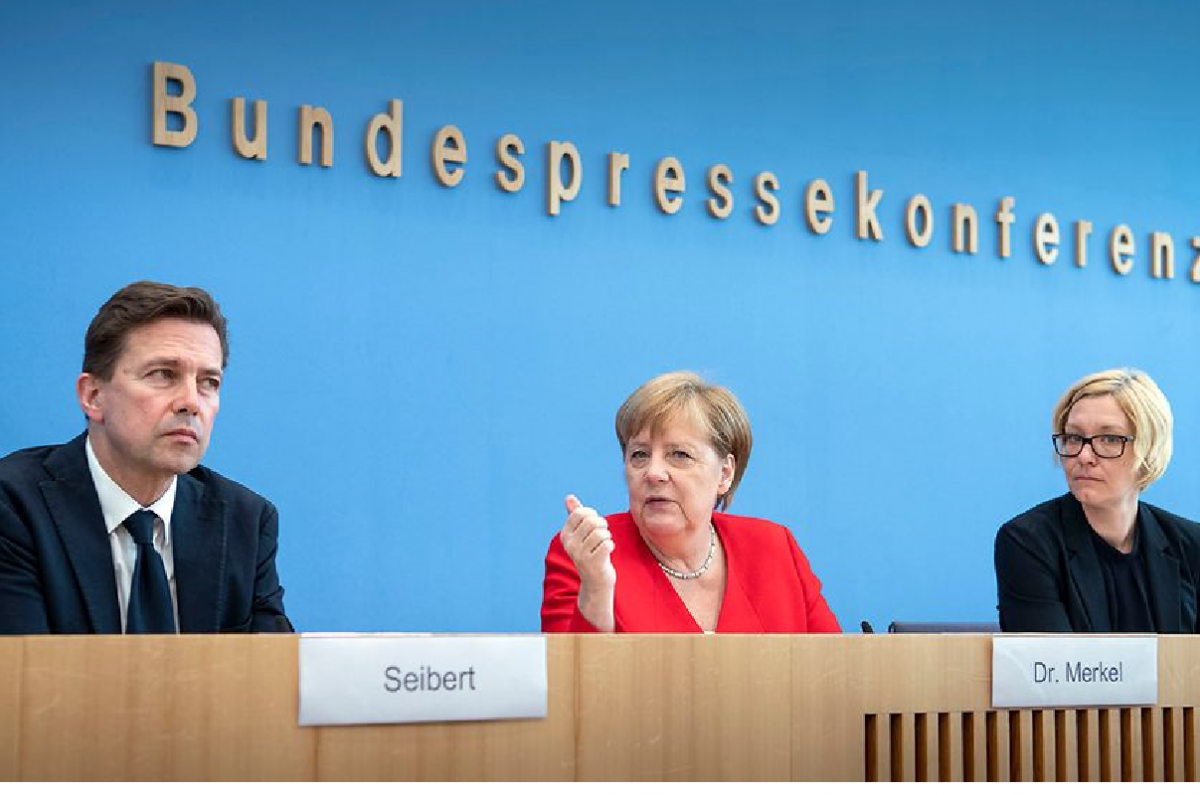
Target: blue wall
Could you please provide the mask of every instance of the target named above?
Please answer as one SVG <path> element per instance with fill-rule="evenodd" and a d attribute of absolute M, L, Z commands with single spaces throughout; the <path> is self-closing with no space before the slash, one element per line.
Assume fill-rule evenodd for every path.
<path fill-rule="evenodd" d="M 734 509 L 790 525 L 811 560 L 842 623 L 995 618 L 991 542 L 1001 521 L 1064 490 L 1047 442 L 1049 411 L 1063 388 L 1085 372 L 1126 364 L 1149 370 L 1172 400 L 1177 416 L 1175 462 L 1147 499 L 1188 516 L 1200 516 L 1199 286 L 1188 281 L 1190 237 L 1200 235 L 1198 4 L 1190 2 L 838 3 L 552 2 L 434 4 L 361 2 L 4 2 L 0 20 L 0 451 L 68 439 L 83 426 L 72 390 L 87 320 L 115 288 L 141 277 L 209 287 L 231 318 L 232 357 L 209 464 L 274 499 L 282 515 L 281 571 L 295 623 L 305 630 L 535 631 L 545 547 L 560 524 L 565 492 L 612 513 L 627 505 L 611 418 L 630 390 L 663 370 L 692 368 L 735 390 L 751 415 L 757 443 Z M 150 144 L 151 62 L 184 63 L 197 78 L 200 137 L 186 150 Z M 363 130 L 391 98 L 404 100 L 404 177 L 375 178 L 362 157 Z M 569 139 L 583 155 L 583 191 L 556 219 L 545 215 L 545 145 Z M 260 164 L 234 155 L 228 131 L 232 96 L 269 101 L 269 158 Z M 334 168 L 297 165 L 296 108 L 304 103 L 327 107 L 337 126 Z M 460 187 L 441 188 L 429 169 L 429 139 L 445 123 L 465 133 L 470 158 Z M 683 161 L 689 186 L 679 215 L 660 214 L 649 189 L 655 161 L 669 154 Z M 854 173 L 864 169 L 881 189 L 882 243 L 854 237 Z M 493 145 L 508 131 L 525 140 L 526 188 L 512 196 L 495 187 Z M 817 176 L 830 181 L 837 204 L 832 231 L 817 237 L 803 223 L 802 189 Z M 704 170 L 720 161 L 733 168 L 737 208 L 726 222 L 707 217 Z M 951 253 L 948 215 L 953 202 L 974 204 L 982 220 L 978 255 Z M 904 202 L 919 192 L 931 198 L 937 223 L 931 246 L 917 250 L 903 236 Z M 762 169 L 778 174 L 783 218 L 771 228 L 754 221 L 751 179 Z M 1054 212 L 1067 240 L 1054 266 L 1037 264 L 1030 230 L 1039 212 Z M 1173 234 L 1179 259 L 1174 281 L 1150 279 L 1146 240 L 1155 229 Z M 1119 222 L 1131 225 L 1138 246 L 1133 274 L 1118 277 L 1108 265 L 1107 234 Z M 621 208 L 606 206 L 605 159 L 611 150 L 631 154 Z M 1002 196 L 1016 197 L 1012 257 L 998 258 L 992 213 Z M 1070 223 L 1094 222 L 1086 269 L 1074 268 Z"/>

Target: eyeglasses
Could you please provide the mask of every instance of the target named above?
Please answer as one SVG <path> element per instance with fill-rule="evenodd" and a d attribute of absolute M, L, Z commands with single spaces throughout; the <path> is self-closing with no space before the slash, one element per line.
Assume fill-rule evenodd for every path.
<path fill-rule="evenodd" d="M 1090 445 L 1095 455 L 1100 458 L 1107 459 L 1114 459 L 1123 456 L 1127 442 L 1134 441 L 1134 437 L 1112 434 L 1104 434 L 1088 437 L 1075 434 L 1063 433 L 1065 434 L 1054 434 L 1052 438 L 1057 454 L 1063 457 L 1075 457 L 1081 454 L 1085 445 Z"/>

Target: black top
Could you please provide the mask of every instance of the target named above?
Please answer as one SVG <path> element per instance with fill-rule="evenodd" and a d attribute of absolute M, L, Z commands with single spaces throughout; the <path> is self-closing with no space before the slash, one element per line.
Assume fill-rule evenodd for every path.
<path fill-rule="evenodd" d="M 1144 545 L 1140 543 L 1141 532 L 1135 526 L 1133 549 L 1128 553 L 1123 553 L 1111 546 L 1095 532 L 1091 533 L 1103 581 L 1109 614 L 1113 619 L 1114 631 L 1122 633 L 1152 633 L 1158 631 L 1154 623 L 1153 612 L 1145 574 Z"/>
<path fill-rule="evenodd" d="M 1069 493 L 1041 504 L 1001 526 L 995 541 L 995 561 L 1001 629 L 1012 632 L 1110 632 L 1133 631 L 1122 627 L 1146 626 L 1141 610 L 1148 609 L 1152 628 L 1159 633 L 1200 633 L 1197 611 L 1197 594 L 1200 589 L 1200 525 L 1143 502 L 1139 504 L 1137 521 L 1138 565 L 1125 567 L 1127 576 L 1114 574 L 1110 585 L 1093 532 L 1077 499 Z M 1130 586 L 1136 595 L 1138 570 L 1147 599 L 1130 606 Z"/>

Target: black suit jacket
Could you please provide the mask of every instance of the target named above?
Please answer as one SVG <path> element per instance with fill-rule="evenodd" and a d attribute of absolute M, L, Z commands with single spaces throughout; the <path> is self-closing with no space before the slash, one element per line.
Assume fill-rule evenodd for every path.
<path fill-rule="evenodd" d="M 995 541 L 995 566 L 999 599 L 999 617 L 1002 630 L 1013 632 L 1113 632 L 1113 618 L 1109 614 L 1099 558 L 1090 537 L 1093 532 L 1077 499 L 1069 493 L 1038 506 L 1002 525 Z M 1143 502 L 1139 504 L 1138 524 L 1155 624 L 1159 633 L 1200 633 L 1197 612 L 1197 594 L 1200 589 L 1200 525 Z"/>
<path fill-rule="evenodd" d="M 0 460 L 0 634 L 89 633 L 121 633 L 121 621 L 110 542 L 86 457 L 84 434 L 64 445 L 25 449 Z M 276 509 L 262 497 L 202 466 L 179 476 L 171 526 L 180 632 L 191 633 L 292 631 L 282 603 L 283 592 L 275 568 L 278 522 Z"/>

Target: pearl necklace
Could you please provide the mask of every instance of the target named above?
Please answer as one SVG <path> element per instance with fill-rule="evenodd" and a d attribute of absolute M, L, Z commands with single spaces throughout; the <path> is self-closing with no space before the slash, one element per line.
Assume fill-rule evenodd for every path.
<path fill-rule="evenodd" d="M 694 580 L 704 575 L 710 567 L 714 559 L 716 547 L 716 537 L 715 528 L 710 522 L 710 544 L 707 557 L 703 564 L 694 572 L 678 571 L 666 565 L 659 559 L 657 551 L 651 548 L 657 563 L 664 573 L 671 577 L 682 580 Z"/>

